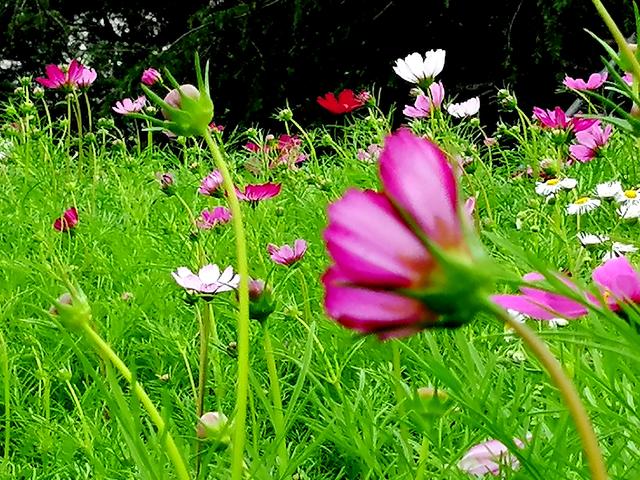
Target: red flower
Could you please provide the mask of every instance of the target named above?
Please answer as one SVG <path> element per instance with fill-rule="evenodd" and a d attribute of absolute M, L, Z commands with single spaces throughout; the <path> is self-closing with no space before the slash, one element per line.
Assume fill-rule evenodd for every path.
<path fill-rule="evenodd" d="M 348 113 L 361 107 L 365 104 L 365 98 L 361 95 L 356 95 L 351 89 L 346 89 L 339 93 L 337 99 L 333 92 L 328 93 L 323 97 L 318 97 L 316 102 L 332 113 L 338 115 Z"/>

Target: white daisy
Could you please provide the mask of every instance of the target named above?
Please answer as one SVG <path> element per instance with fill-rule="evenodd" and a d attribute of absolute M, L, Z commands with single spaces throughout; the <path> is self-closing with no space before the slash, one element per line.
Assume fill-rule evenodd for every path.
<path fill-rule="evenodd" d="M 604 235 L 591 234 L 583 232 L 577 233 L 577 237 L 583 247 L 587 247 L 602 244 L 609 241 L 610 239 L 608 236 Z"/>
<path fill-rule="evenodd" d="M 577 185 L 577 180 L 570 178 L 556 179 L 558 178 L 553 178 L 543 182 L 536 182 L 535 192 L 540 195 L 548 197 L 557 193 L 563 189 L 567 190 L 575 188 Z"/>
<path fill-rule="evenodd" d="M 640 204 L 636 202 L 623 202 L 617 210 L 618 215 L 623 219 L 628 220 L 638 219 L 640 216 Z"/>
<path fill-rule="evenodd" d="M 444 66 L 446 53 L 445 50 L 440 49 L 427 51 L 424 58 L 419 53 L 415 52 L 402 59 L 397 59 L 394 70 L 400 77 L 409 82 L 417 84 L 426 79 L 433 79 L 443 70 Z"/>
<path fill-rule="evenodd" d="M 470 99 L 463 102 L 454 104 L 450 104 L 447 108 L 448 113 L 452 116 L 458 118 L 462 118 L 474 115 L 478 113 L 480 106 L 480 101 L 479 97 L 474 97 Z"/>
<path fill-rule="evenodd" d="M 606 252 L 603 256 L 602 261 L 605 262 L 613 258 L 623 256 L 628 253 L 634 253 L 638 251 L 638 248 L 635 246 L 630 244 L 626 244 L 619 242 L 613 242 L 610 250 Z"/>
<path fill-rule="evenodd" d="M 551 328 L 566 327 L 569 323 L 569 321 L 563 318 L 551 318 L 553 319 L 547 321 L 548 326 Z"/>
<path fill-rule="evenodd" d="M 578 215 L 586 213 L 591 211 L 595 209 L 601 205 L 601 201 L 597 199 L 593 199 L 588 197 L 581 197 L 568 205 L 566 208 L 566 213 L 570 215 Z"/>
<path fill-rule="evenodd" d="M 623 190 L 620 181 L 612 181 L 599 184 L 596 187 L 596 196 L 603 199 L 614 198 L 623 193 Z"/>
<path fill-rule="evenodd" d="M 615 200 L 620 203 L 627 204 L 632 203 L 636 204 L 640 204 L 640 191 L 633 189 L 622 191 L 615 195 Z"/>

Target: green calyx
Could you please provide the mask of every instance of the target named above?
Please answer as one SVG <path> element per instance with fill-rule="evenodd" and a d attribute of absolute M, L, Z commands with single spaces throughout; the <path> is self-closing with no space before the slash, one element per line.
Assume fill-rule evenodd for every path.
<path fill-rule="evenodd" d="M 59 320 L 66 328 L 80 330 L 85 326 L 90 324 L 92 316 L 91 308 L 87 298 L 83 291 L 78 287 L 73 287 L 70 292 L 64 294 L 52 303 L 53 305 L 49 312 Z"/>

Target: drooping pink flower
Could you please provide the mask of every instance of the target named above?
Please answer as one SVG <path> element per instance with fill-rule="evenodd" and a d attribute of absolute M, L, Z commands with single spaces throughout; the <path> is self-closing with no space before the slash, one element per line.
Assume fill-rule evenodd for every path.
<path fill-rule="evenodd" d="M 361 107 L 365 104 L 365 100 L 360 95 L 356 95 L 351 89 L 344 89 L 339 93 L 337 99 L 333 92 L 328 93 L 323 96 L 317 96 L 317 103 L 333 114 L 338 115 L 351 112 Z"/>
<path fill-rule="evenodd" d="M 116 106 L 112 108 L 115 112 L 124 115 L 140 112 L 144 108 L 146 101 L 146 96 L 141 96 L 134 100 L 129 98 L 125 98 L 122 100 L 116 102 Z"/>
<path fill-rule="evenodd" d="M 203 195 L 212 196 L 219 190 L 223 183 L 223 179 L 222 175 L 220 171 L 216 169 L 209 174 L 202 180 L 199 188 L 198 189 L 198 193 Z"/>
<path fill-rule="evenodd" d="M 474 446 L 466 452 L 462 459 L 458 463 L 458 468 L 467 473 L 479 477 L 489 474 L 495 476 L 499 476 L 505 468 L 511 471 L 516 470 L 520 467 L 520 463 L 517 458 L 509 452 L 508 447 L 498 440 L 490 440 Z M 520 439 L 514 438 L 513 440 L 517 447 L 521 449 L 526 445 Z"/>
<path fill-rule="evenodd" d="M 221 272 L 219 267 L 214 264 L 209 264 L 201 268 L 197 275 L 187 268 L 183 267 L 178 268 L 172 275 L 178 285 L 192 292 L 204 294 L 215 294 L 233 290 L 238 288 L 240 279 L 238 274 L 234 274 L 231 265 Z"/>
<path fill-rule="evenodd" d="M 244 192 L 236 188 L 236 192 L 239 200 L 254 203 L 276 197 L 281 192 L 281 184 L 277 184 L 268 182 L 270 183 L 246 185 Z"/>
<path fill-rule="evenodd" d="M 218 225 L 222 225 L 230 222 L 231 218 L 231 213 L 228 208 L 222 206 L 218 206 L 211 210 L 206 210 L 206 209 L 201 212 L 201 217 L 198 223 L 198 227 L 205 230 L 210 229 Z"/>
<path fill-rule="evenodd" d="M 148 68 L 143 71 L 141 78 L 141 82 L 148 86 L 152 86 L 153 85 L 162 79 L 160 72 L 154 68 Z"/>
<path fill-rule="evenodd" d="M 572 144 L 569 148 L 570 153 L 572 157 L 581 162 L 587 162 L 593 160 L 597 155 L 599 151 L 608 141 L 612 133 L 612 128 L 609 124 L 603 129 L 598 121 L 588 129 L 576 133 L 576 144 Z"/>
<path fill-rule="evenodd" d="M 271 243 L 268 243 L 267 250 L 272 260 L 276 263 L 281 265 L 290 266 L 301 260 L 305 254 L 307 249 L 307 242 L 302 239 L 295 240 L 293 248 L 287 244 L 279 247 Z"/>
<path fill-rule="evenodd" d="M 538 107 L 534 107 L 533 112 L 534 116 L 539 120 L 543 127 L 555 129 L 571 130 L 575 132 L 585 131 L 598 122 L 598 119 L 590 119 L 578 117 L 571 117 L 566 115 L 566 114 L 560 107 L 556 106 L 554 110 L 545 110 Z"/>
<path fill-rule="evenodd" d="M 78 213 L 76 207 L 71 207 L 64 212 L 62 216 L 54 221 L 53 228 L 58 231 L 62 232 L 66 232 L 74 229 L 77 225 L 79 220 Z"/>
<path fill-rule="evenodd" d="M 590 75 L 587 81 L 580 78 L 576 79 L 566 76 L 562 83 L 569 89 L 581 91 L 586 90 L 594 90 L 600 88 L 606 81 L 608 77 L 608 72 L 603 73 L 594 73 Z"/>
<path fill-rule="evenodd" d="M 382 339 L 407 335 L 436 324 L 443 311 L 436 301 L 421 300 L 420 292 L 449 288 L 437 282 L 443 281 L 445 265 L 432 257 L 421 239 L 427 238 L 446 254 L 473 263 L 463 234 L 461 209 L 458 204 L 457 186 L 453 170 L 444 153 L 433 142 L 417 137 L 408 131 L 402 130 L 387 137 L 380 159 L 380 174 L 384 192 L 349 190 L 328 208 L 329 224 L 324 233 L 327 249 L 333 263 L 324 275 L 325 305 L 328 315 L 347 327 L 363 333 L 374 333 Z"/>
<path fill-rule="evenodd" d="M 422 94 L 418 95 L 415 101 L 414 106 L 406 105 L 403 111 L 404 115 L 411 118 L 421 118 L 428 117 L 435 110 L 440 109 L 444 98 L 444 88 L 441 82 L 440 82 L 430 84 L 428 95 Z"/>
<path fill-rule="evenodd" d="M 46 88 L 53 89 L 65 89 L 69 90 L 80 87 L 87 87 L 96 79 L 97 75 L 94 69 L 84 67 L 81 63 L 74 59 L 70 63 L 67 67 L 61 67 L 57 65 L 50 64 L 45 67 L 45 71 L 46 77 L 37 77 L 36 81 Z"/>

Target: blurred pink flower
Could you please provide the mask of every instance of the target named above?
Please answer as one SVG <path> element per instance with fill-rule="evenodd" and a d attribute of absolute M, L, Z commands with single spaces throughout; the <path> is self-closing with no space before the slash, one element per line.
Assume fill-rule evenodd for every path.
<path fill-rule="evenodd" d="M 267 250 L 272 260 L 276 263 L 281 265 L 290 266 L 302 259 L 306 252 L 307 248 L 307 242 L 301 238 L 294 241 L 294 247 L 287 245 L 280 247 L 270 243 L 267 247 Z"/>
<path fill-rule="evenodd" d="M 420 299 L 420 292 L 446 290 L 453 277 L 447 277 L 445 270 L 447 263 L 434 259 L 421 239 L 426 237 L 446 255 L 460 262 L 473 263 L 463 234 L 462 217 L 453 170 L 445 155 L 434 143 L 416 136 L 405 129 L 387 137 L 379 162 L 383 193 L 350 189 L 328 208 L 329 223 L 324 233 L 328 253 L 334 262 L 323 276 L 325 291 L 325 307 L 328 315 L 347 327 L 363 333 L 375 333 L 380 339 L 410 335 L 437 323 L 441 312 L 434 301 Z"/>
<path fill-rule="evenodd" d="M 199 188 L 198 189 L 198 193 L 203 195 L 212 196 L 219 190 L 223 183 L 223 179 L 222 175 L 219 170 L 216 169 L 209 174 L 202 180 Z"/>
<path fill-rule="evenodd" d="M 36 81 L 46 88 L 55 89 L 72 89 L 80 87 L 86 87 L 92 84 L 98 76 L 95 70 L 84 66 L 74 58 L 67 67 L 62 68 L 58 65 L 50 64 L 45 67 L 45 71 L 46 77 L 37 77 Z"/>
<path fill-rule="evenodd" d="M 545 110 L 538 107 L 534 107 L 533 114 L 540 122 L 545 127 L 555 129 L 562 129 L 571 130 L 577 132 L 589 129 L 599 121 L 596 119 L 590 119 L 578 117 L 570 117 L 559 107 L 557 107 L 553 110 Z"/>
<path fill-rule="evenodd" d="M 244 192 L 236 188 L 236 192 L 238 196 L 239 200 L 254 203 L 276 197 L 281 192 L 281 184 L 269 183 L 262 184 L 246 185 Z"/>
<path fill-rule="evenodd" d="M 444 98 L 444 88 L 441 82 L 433 83 L 429 86 L 429 95 L 419 94 L 415 101 L 414 106 L 406 105 L 403 111 L 404 115 L 411 118 L 419 118 L 428 117 L 434 111 L 432 110 L 440 109 Z"/>
<path fill-rule="evenodd" d="M 458 463 L 458 468 L 469 474 L 479 477 L 489 474 L 495 476 L 501 475 L 502 471 L 505 467 L 510 471 L 517 470 L 520 466 L 518 459 L 513 455 L 503 443 L 497 440 L 490 440 L 474 446 L 466 452 L 462 459 Z M 513 440 L 517 447 L 521 449 L 525 446 L 521 440 L 514 438 Z"/>
<path fill-rule="evenodd" d="M 580 78 L 576 79 L 566 76 L 563 83 L 569 89 L 582 91 L 583 90 L 593 90 L 597 89 L 603 85 L 606 81 L 608 77 L 608 73 L 595 73 L 591 74 L 587 81 Z"/>
<path fill-rule="evenodd" d="M 96 80 L 97 76 L 97 72 L 92 68 L 85 67 L 83 66 L 79 77 L 77 81 L 77 86 L 80 88 L 86 88 L 90 86 Z"/>
<path fill-rule="evenodd" d="M 116 106 L 112 108 L 115 112 L 124 115 L 140 112 L 144 108 L 146 101 L 146 96 L 141 96 L 134 100 L 127 98 L 116 102 Z"/>
<path fill-rule="evenodd" d="M 71 207 L 64 212 L 62 216 L 54 221 L 53 228 L 61 232 L 66 232 L 71 230 L 75 228 L 79 221 L 78 213 L 76 207 Z"/>
<path fill-rule="evenodd" d="M 228 208 L 222 206 L 218 206 L 211 210 L 206 210 L 206 209 L 201 212 L 201 217 L 197 224 L 198 228 L 205 230 L 210 229 L 218 225 L 222 225 L 230 222 L 231 218 L 231 213 Z"/>
<path fill-rule="evenodd" d="M 627 85 L 632 86 L 633 82 L 633 77 L 632 73 L 625 73 L 625 74 L 622 78 L 622 79 Z"/>
<path fill-rule="evenodd" d="M 577 143 L 570 146 L 569 150 L 572 157 L 581 162 L 587 162 L 593 160 L 597 155 L 599 151 L 608 141 L 612 133 L 612 126 L 608 125 L 603 129 L 598 121 L 588 129 L 576 133 L 576 139 Z"/>
<path fill-rule="evenodd" d="M 362 161 L 370 163 L 374 163 L 378 161 L 379 158 L 382 151 L 382 147 L 378 144 L 375 143 L 368 146 L 366 150 L 362 149 L 358 149 L 357 154 L 357 158 Z"/>
<path fill-rule="evenodd" d="M 148 68 L 143 71 L 141 78 L 141 82 L 148 86 L 152 86 L 153 85 L 162 79 L 162 77 L 159 71 L 153 68 Z"/>
<path fill-rule="evenodd" d="M 230 265 L 222 273 L 216 264 L 210 264 L 201 268 L 197 275 L 187 268 L 183 267 L 178 268 L 176 272 L 172 272 L 172 276 L 179 285 L 189 291 L 204 294 L 214 294 L 233 290 L 238 288 L 239 282 L 239 275 L 233 273 L 233 269 Z"/>

